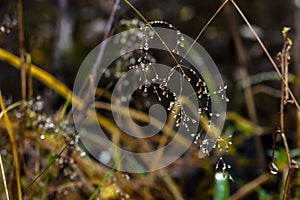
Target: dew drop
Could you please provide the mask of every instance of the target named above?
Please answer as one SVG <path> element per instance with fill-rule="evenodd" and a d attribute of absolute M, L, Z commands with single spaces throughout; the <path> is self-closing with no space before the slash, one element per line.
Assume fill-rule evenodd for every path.
<path fill-rule="evenodd" d="M 145 51 L 149 50 L 149 46 L 148 43 L 145 43 L 144 48 L 144 50 L 147 50 Z"/>
<path fill-rule="evenodd" d="M 43 133 L 41 136 L 40 134 L 40 139 L 43 140 L 45 139 L 45 135 Z"/>
<path fill-rule="evenodd" d="M 5 156 L 7 155 L 7 150 L 6 149 L 2 149 L 1 152 L 2 155 Z"/>
<path fill-rule="evenodd" d="M 102 151 L 99 156 L 100 163 L 101 162 L 103 163 L 106 164 L 110 161 L 112 157 L 110 152 L 108 151 Z"/>
<path fill-rule="evenodd" d="M 269 165 L 270 173 L 275 175 L 278 174 L 278 170 L 279 172 L 278 167 L 273 163 L 275 162 L 273 162 L 269 163 Z"/>
<path fill-rule="evenodd" d="M 122 96 L 121 98 L 121 102 L 126 102 L 127 101 L 127 97 L 126 96 Z"/>
<path fill-rule="evenodd" d="M 86 156 L 86 152 L 83 151 L 80 153 L 80 157 L 82 157 Z"/>
<path fill-rule="evenodd" d="M 125 173 L 127 174 L 122 174 L 122 175 L 126 180 L 130 180 L 130 178 L 129 174 Z"/>

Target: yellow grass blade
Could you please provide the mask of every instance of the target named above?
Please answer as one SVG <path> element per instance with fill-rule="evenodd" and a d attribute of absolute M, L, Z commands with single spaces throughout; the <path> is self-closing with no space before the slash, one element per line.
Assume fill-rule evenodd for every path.
<path fill-rule="evenodd" d="M 67 86 L 66 86 L 62 83 L 56 79 L 51 75 L 45 71 L 41 69 L 35 65 L 31 64 L 30 68 L 30 72 L 32 76 L 46 85 L 50 88 L 52 89 L 62 96 L 67 99 L 68 95 L 70 95 L 72 93 Z M 0 48 L 0 60 L 4 61 L 8 63 L 18 69 L 20 69 L 20 61 L 19 57 L 16 56 L 5 50 Z"/>

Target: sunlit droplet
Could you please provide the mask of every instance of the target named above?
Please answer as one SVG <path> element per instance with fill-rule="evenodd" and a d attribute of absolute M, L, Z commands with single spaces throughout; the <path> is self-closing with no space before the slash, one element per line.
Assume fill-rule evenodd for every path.
<path fill-rule="evenodd" d="M 276 166 L 274 162 L 273 162 L 269 163 L 269 165 L 270 173 L 275 175 L 278 174 L 278 170 L 279 171 L 277 166 Z"/>

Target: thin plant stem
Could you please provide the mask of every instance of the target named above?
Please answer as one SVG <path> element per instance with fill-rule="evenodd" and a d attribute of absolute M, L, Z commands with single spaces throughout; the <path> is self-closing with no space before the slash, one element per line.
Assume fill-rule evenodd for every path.
<path fill-rule="evenodd" d="M 282 87 L 281 89 L 282 91 L 280 107 L 280 133 L 283 140 L 289 164 L 289 170 L 288 175 L 285 181 L 285 183 L 283 195 L 283 200 L 286 200 L 288 196 L 288 192 L 291 178 L 292 171 L 296 168 L 298 168 L 298 166 L 292 162 L 291 157 L 290 159 L 290 154 L 288 145 L 284 131 L 284 105 L 286 100 L 286 96 L 289 94 L 293 102 L 296 106 L 299 112 L 300 106 L 293 93 L 290 89 L 285 74 L 288 74 L 283 69 L 287 70 L 287 62 L 288 56 L 287 58 L 286 52 L 282 52 L 282 55 L 284 59 L 281 59 L 281 63 L 282 73 L 278 68 L 278 67 L 258 35 L 257 34 L 250 23 L 234 0 L 231 0 L 231 2 L 249 28 L 250 30 L 253 34 L 270 61 L 276 71 L 282 82 Z M 274 159 L 274 151 L 273 154 L 272 159 Z M 275 149 L 272 150 L 275 151 Z"/>
<path fill-rule="evenodd" d="M 276 146 L 276 140 L 278 135 L 280 134 L 283 141 L 287 157 L 288 163 L 288 173 L 286 178 L 285 179 L 283 194 L 283 200 L 286 200 L 288 197 L 290 183 L 292 174 L 293 174 L 294 169 L 299 167 L 293 161 L 291 158 L 289 146 L 286 138 L 285 129 L 285 122 L 284 124 L 285 114 L 284 110 L 286 103 L 290 102 L 289 101 L 289 97 L 288 93 L 287 86 L 285 85 L 283 80 L 281 80 L 281 90 L 280 107 L 280 111 L 279 122 L 280 126 L 278 130 L 275 132 L 272 151 L 272 157 L 271 166 L 273 166 L 274 159 Z M 285 42 L 283 46 L 282 51 L 278 54 L 277 59 L 279 60 L 280 64 L 281 71 L 281 75 L 284 76 L 286 81 L 288 81 L 288 71 L 290 55 L 290 50 L 292 43 L 290 39 L 287 35 L 289 28 L 284 28 L 282 33 L 283 33 L 284 38 Z"/>
<path fill-rule="evenodd" d="M 129 0 L 124 0 L 126 3 L 127 4 L 135 11 L 146 24 L 154 33 L 158 38 L 163 46 L 165 47 L 172 59 L 176 64 L 176 68 L 178 68 L 181 73 L 182 73 L 183 77 L 188 77 L 185 73 L 181 64 L 182 60 L 180 61 L 177 60 L 174 54 L 171 50 L 167 45 L 163 38 L 161 36 L 151 24 L 142 14 L 142 13 L 138 11 L 138 9 L 134 7 L 135 6 L 128 1 Z M 190 81 L 189 84 L 191 85 Z"/>
<path fill-rule="evenodd" d="M 84 100 L 84 107 L 83 107 L 81 112 L 78 117 L 78 119 L 79 125 L 83 120 L 85 116 L 87 110 L 90 104 L 89 102 L 92 97 L 92 93 L 94 90 L 94 86 L 96 78 L 95 77 L 101 65 L 100 66 L 104 53 L 105 49 L 107 45 L 107 39 L 109 36 L 111 32 L 112 25 L 115 17 L 116 12 L 119 6 L 120 0 L 116 0 L 115 2 L 108 21 L 105 28 L 103 40 L 102 44 L 99 50 L 99 52 L 93 65 L 92 68 L 89 79 L 86 79 L 86 80 L 83 84 L 81 91 L 82 92 L 84 88 L 88 86 L 88 90 L 85 95 Z M 90 83 L 90 86 L 86 85 Z"/>
<path fill-rule="evenodd" d="M 33 84 L 32 79 L 31 68 L 30 70 L 31 66 L 31 56 L 30 54 L 26 54 L 26 72 L 28 75 L 27 79 L 28 87 L 28 94 L 27 96 L 28 100 L 32 99 L 33 97 Z"/>
<path fill-rule="evenodd" d="M 247 58 L 243 44 L 238 32 L 237 24 L 235 20 L 229 7 L 224 7 L 224 11 L 225 15 L 227 18 L 229 23 L 229 27 L 231 30 L 231 32 L 235 46 L 237 52 L 239 65 L 240 65 L 242 82 L 244 87 L 244 96 L 247 108 L 248 113 L 251 120 L 256 124 L 258 124 L 258 120 L 256 110 L 255 102 L 253 96 L 253 92 L 250 83 L 248 71 L 247 66 Z M 262 142 L 259 136 L 255 135 L 254 140 L 255 148 L 257 152 L 259 165 L 258 164 L 259 170 L 263 170 L 266 166 L 266 162 L 264 157 L 264 153 L 263 149 Z"/>
<path fill-rule="evenodd" d="M 2 156 L 0 152 L 0 160 L 1 172 L 4 185 L 6 197 L 7 200 L 11 199 L 9 197 L 9 195 L 6 181 L 5 173 L 2 160 Z"/>
<path fill-rule="evenodd" d="M 17 9 L 18 7 L 18 27 L 19 45 L 20 62 L 21 76 L 21 89 L 22 99 L 25 100 L 26 98 L 26 80 L 25 61 L 25 54 L 24 43 L 24 39 L 23 20 L 23 11 L 22 0 L 18 0 Z"/>
<path fill-rule="evenodd" d="M 180 108 L 174 104 L 172 110 L 174 110 L 175 111 L 171 112 L 168 118 L 167 126 L 171 127 L 175 124 L 175 120 L 174 116 L 178 114 L 180 110 Z M 160 163 L 163 156 L 164 151 L 158 151 L 153 159 L 151 166 L 152 169 L 156 167 L 158 163 Z M 164 147 L 168 141 L 169 136 L 168 132 L 163 132 L 163 133 L 159 141 L 159 143 L 157 149 L 160 149 Z M 156 174 L 152 173 L 149 176 L 149 184 L 152 185 L 154 181 L 155 175 Z M 175 137 L 176 133 L 173 134 L 175 135 L 170 135 L 171 137 Z"/>
<path fill-rule="evenodd" d="M 176 65 L 176 66 L 180 66 L 178 61 L 174 55 L 174 54 L 170 49 L 165 42 L 161 37 L 159 34 L 153 27 L 149 22 L 142 14 L 142 13 L 137 10 L 138 9 L 134 7 L 128 0 L 124 0 L 126 3 L 127 4 L 133 9 L 146 24 L 146 25 L 150 27 L 150 28 L 158 38 L 163 45 L 167 50 L 168 52 L 171 56 L 174 61 L 175 61 Z"/>
<path fill-rule="evenodd" d="M 300 21 L 298 20 L 300 17 L 300 8 L 299 6 L 295 6 L 294 21 L 294 27 L 295 33 L 293 41 L 293 47 L 294 45 L 293 52 L 294 68 L 294 72 L 297 77 L 300 77 L 300 34 Z M 298 110 L 296 114 L 297 120 L 297 147 L 300 148 L 300 111 Z M 294 87 L 295 95 L 297 99 L 300 99 L 300 87 L 299 85 Z M 300 173 L 299 171 L 299 175 L 300 177 Z M 296 5 L 296 0 L 295 3 Z"/>
<path fill-rule="evenodd" d="M 297 77 L 300 77 L 300 31 L 300 21 L 298 20 L 300 17 L 300 7 L 298 6 L 295 6 L 294 15 L 294 24 L 293 26 L 295 31 L 293 44 L 294 46 L 293 50 L 294 68 L 294 72 Z M 298 109 L 295 114 L 297 119 L 296 124 L 297 137 L 296 142 L 297 140 L 296 145 L 299 150 L 300 148 L 300 112 Z M 295 85 L 297 86 L 294 86 L 295 95 L 297 99 L 300 99 L 300 87 L 299 85 Z M 296 179 L 300 180 L 300 171 L 299 169 L 296 175 L 295 174 Z M 295 192 L 299 194 L 300 194 L 300 187 L 295 187 Z M 296 5 L 297 1 L 294 1 L 295 5 Z"/>
<path fill-rule="evenodd" d="M 255 37 L 258 42 L 263 50 L 267 56 L 272 65 L 276 71 L 281 80 L 285 83 L 284 84 L 287 88 L 287 90 L 298 110 L 300 110 L 300 107 L 298 102 L 293 93 L 288 86 L 288 84 L 287 80 L 285 80 L 277 66 L 274 60 L 271 56 L 264 44 L 260 38 L 257 34 L 252 26 L 239 7 L 235 2 L 234 0 L 231 0 L 231 2 L 239 14 L 247 25 L 250 30 Z"/>
<path fill-rule="evenodd" d="M 195 44 L 206 29 L 215 18 L 220 12 L 228 2 L 230 0 L 225 0 L 213 15 L 204 26 L 200 31 L 195 39 L 188 49 L 184 56 L 183 57 L 180 61 L 181 62 L 183 61 L 191 50 L 192 48 Z"/>
<path fill-rule="evenodd" d="M 7 110 L 2 110 L 0 113 L 0 118 L 2 118 L 2 116 L 15 108 L 20 106 L 24 104 L 25 103 L 27 102 L 24 101 L 20 101 L 16 102 L 10 105 L 5 109 Z"/>
<path fill-rule="evenodd" d="M 284 124 L 285 114 L 284 109 L 288 99 L 285 98 L 288 94 L 287 90 L 288 86 L 285 85 L 283 79 L 281 82 L 281 89 L 280 110 L 280 133 L 283 140 L 288 161 L 289 167 L 288 173 L 286 178 L 285 181 L 283 195 L 283 200 L 286 200 L 288 197 L 288 193 L 293 167 L 288 144 L 285 133 L 285 122 Z M 285 33 L 283 32 L 284 37 L 285 41 L 283 48 L 281 52 L 280 60 L 281 62 L 281 72 L 282 76 L 286 76 L 284 75 L 288 73 L 288 67 L 289 63 L 288 62 L 289 56 L 290 44 L 286 35 L 286 31 Z M 288 78 L 287 75 L 286 78 Z"/>

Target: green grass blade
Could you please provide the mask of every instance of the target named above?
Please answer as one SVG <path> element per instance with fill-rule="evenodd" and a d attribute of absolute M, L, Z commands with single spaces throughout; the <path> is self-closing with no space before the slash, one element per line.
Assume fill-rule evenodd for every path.
<path fill-rule="evenodd" d="M 228 200 L 229 198 L 229 180 L 228 175 L 221 172 L 216 172 L 215 175 L 215 187 L 214 200 Z"/>

